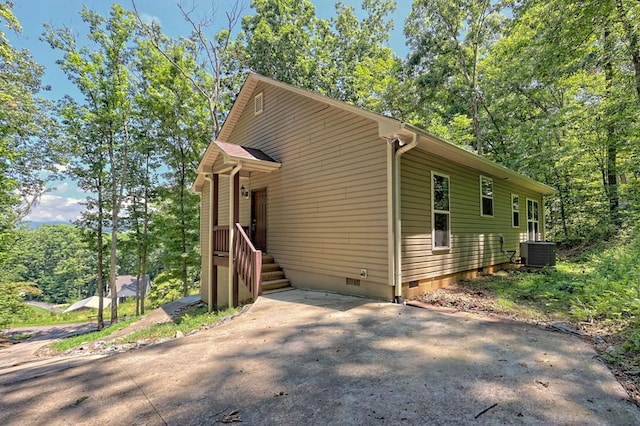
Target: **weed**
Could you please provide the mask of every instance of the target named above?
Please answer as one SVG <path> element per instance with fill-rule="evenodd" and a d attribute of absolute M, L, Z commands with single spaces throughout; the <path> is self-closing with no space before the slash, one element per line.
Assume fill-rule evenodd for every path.
<path fill-rule="evenodd" d="M 63 339 L 55 342 L 51 345 L 51 349 L 61 352 L 79 346 L 83 344 L 102 339 L 117 331 L 130 325 L 136 318 L 132 318 L 127 320 L 126 320 L 102 329 L 102 330 L 79 335 Z"/>
<path fill-rule="evenodd" d="M 135 342 L 141 340 L 157 340 L 174 337 L 178 331 L 185 335 L 195 330 L 199 330 L 203 327 L 217 322 L 220 318 L 237 313 L 240 309 L 230 309 L 216 313 L 209 313 L 206 306 L 200 306 L 188 310 L 174 319 L 172 323 L 155 324 L 147 328 L 135 331 L 118 340 L 121 342 Z M 62 352 L 84 344 L 98 340 L 103 340 L 113 333 L 130 325 L 136 318 L 131 318 L 127 320 L 106 328 L 100 331 L 90 333 L 61 340 L 52 344 L 51 349 L 55 351 Z"/>

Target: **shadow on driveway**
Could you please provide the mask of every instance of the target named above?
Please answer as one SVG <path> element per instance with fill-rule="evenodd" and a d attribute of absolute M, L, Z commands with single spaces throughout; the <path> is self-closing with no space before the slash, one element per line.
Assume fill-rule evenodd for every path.
<path fill-rule="evenodd" d="M 227 323 L 195 335 L 90 362 L 48 375 L 46 370 L 1 375 L 0 421 L 4 424 L 164 424 L 177 425 L 240 421 L 244 424 L 313 424 L 324 425 L 369 424 L 640 424 L 640 412 L 588 344 L 572 336 L 551 332 L 527 324 L 489 320 L 468 315 L 452 315 L 351 297 L 296 290 L 261 297 L 248 312 Z"/>

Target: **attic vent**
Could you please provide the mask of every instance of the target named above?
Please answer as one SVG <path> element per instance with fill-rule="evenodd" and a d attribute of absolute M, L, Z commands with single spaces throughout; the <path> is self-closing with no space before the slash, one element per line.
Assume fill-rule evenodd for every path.
<path fill-rule="evenodd" d="M 254 115 L 257 115 L 263 112 L 263 93 L 261 92 L 254 97 Z"/>

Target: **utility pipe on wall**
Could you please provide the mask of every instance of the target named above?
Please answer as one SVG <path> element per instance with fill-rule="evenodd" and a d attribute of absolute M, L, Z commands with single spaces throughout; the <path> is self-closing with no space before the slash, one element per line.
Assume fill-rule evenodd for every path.
<path fill-rule="evenodd" d="M 394 248 L 395 260 L 394 264 L 395 276 L 394 282 L 395 292 L 395 303 L 403 303 L 402 294 L 402 242 L 401 203 L 401 189 L 400 158 L 403 154 L 412 149 L 417 145 L 417 134 L 414 133 L 412 140 L 409 144 L 402 146 L 402 141 L 399 135 L 394 136 L 396 140 L 401 146 L 396 151 L 394 155 L 393 176 L 394 185 L 393 192 L 394 214 L 394 235 L 395 241 Z"/>
<path fill-rule="evenodd" d="M 213 284 L 212 280 L 213 258 L 213 215 L 212 206 L 214 194 L 214 186 L 212 178 L 212 175 L 204 174 L 204 179 L 209 182 L 209 205 L 210 203 L 208 220 L 209 224 L 208 241 L 208 274 L 209 272 L 208 281 L 208 295 L 207 299 L 208 307 L 208 311 L 211 312 L 218 307 L 213 307 Z"/>
<path fill-rule="evenodd" d="M 237 173 L 239 173 L 242 168 L 242 163 L 240 163 L 231 170 L 229 185 L 229 241 L 228 245 L 229 255 L 228 282 L 228 307 L 233 308 L 233 282 L 234 260 L 234 235 L 235 231 L 234 214 L 234 187 L 235 189 L 234 178 Z"/>

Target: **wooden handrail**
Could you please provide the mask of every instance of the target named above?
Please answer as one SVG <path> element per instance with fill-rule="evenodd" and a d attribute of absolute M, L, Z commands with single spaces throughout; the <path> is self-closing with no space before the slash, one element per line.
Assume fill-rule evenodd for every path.
<path fill-rule="evenodd" d="M 254 300 L 261 294 L 261 283 L 262 253 L 260 250 L 256 250 L 245 231 L 239 223 L 236 222 L 234 236 L 234 255 L 235 259 L 234 266 L 236 272 L 242 279 L 251 293 Z"/>

